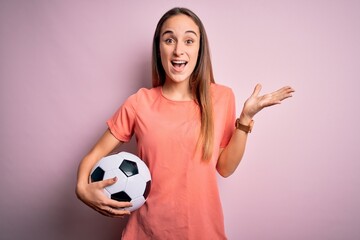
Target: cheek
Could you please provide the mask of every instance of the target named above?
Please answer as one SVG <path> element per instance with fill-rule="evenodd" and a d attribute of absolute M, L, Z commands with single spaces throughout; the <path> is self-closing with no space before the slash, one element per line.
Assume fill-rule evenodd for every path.
<path fill-rule="evenodd" d="M 168 71 L 169 66 L 168 62 L 163 58 L 161 58 L 161 63 L 162 67 L 166 74 L 167 73 L 168 75 L 168 73 L 169 69 Z"/>
<path fill-rule="evenodd" d="M 164 68 L 165 68 L 166 65 L 168 65 L 168 55 L 167 51 L 168 53 L 167 49 L 163 48 L 165 47 L 160 46 L 160 56 L 161 62 Z"/>
<path fill-rule="evenodd" d="M 198 56 L 198 51 L 194 51 L 191 56 L 193 57 L 191 57 L 192 59 L 192 65 L 194 65 L 194 67 L 197 63 L 198 59 L 199 54 Z"/>
<path fill-rule="evenodd" d="M 164 52 L 160 51 L 160 58 L 163 68 L 165 69 L 166 64 L 167 60 L 166 62 L 166 56 L 162 53 Z"/>
<path fill-rule="evenodd" d="M 188 53 L 191 55 L 191 59 L 193 59 L 196 63 L 197 61 L 200 49 L 200 46 L 199 45 L 195 47 L 191 49 L 192 50 Z"/>

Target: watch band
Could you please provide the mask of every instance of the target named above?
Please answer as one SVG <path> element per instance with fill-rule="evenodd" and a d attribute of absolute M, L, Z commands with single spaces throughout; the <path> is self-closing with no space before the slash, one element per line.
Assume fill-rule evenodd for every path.
<path fill-rule="evenodd" d="M 251 133 L 254 122 L 252 119 L 250 123 L 247 127 L 247 125 L 244 125 L 240 123 L 240 119 L 238 119 L 240 118 L 236 119 L 235 125 L 236 129 L 238 129 L 245 132 L 246 133 Z"/>

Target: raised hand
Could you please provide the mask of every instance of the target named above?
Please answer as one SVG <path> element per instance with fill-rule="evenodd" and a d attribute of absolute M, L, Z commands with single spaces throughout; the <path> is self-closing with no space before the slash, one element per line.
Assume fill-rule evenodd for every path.
<path fill-rule="evenodd" d="M 254 91 L 250 97 L 245 101 L 242 114 L 243 114 L 245 118 L 251 119 L 260 111 L 264 108 L 278 104 L 280 104 L 283 100 L 287 98 L 292 97 L 292 93 L 294 92 L 294 89 L 288 86 L 281 88 L 278 90 L 271 93 L 265 94 L 261 96 L 259 96 L 262 87 L 259 83 L 255 87 Z"/>

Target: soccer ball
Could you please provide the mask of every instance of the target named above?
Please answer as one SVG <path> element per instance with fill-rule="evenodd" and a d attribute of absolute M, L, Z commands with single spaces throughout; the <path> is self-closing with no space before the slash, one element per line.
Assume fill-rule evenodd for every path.
<path fill-rule="evenodd" d="M 118 181 L 114 184 L 104 188 L 104 192 L 107 197 L 119 201 L 131 202 L 133 206 L 128 208 L 123 208 L 126 210 L 133 211 L 141 207 L 145 202 L 151 189 L 151 177 L 149 169 L 143 161 L 135 155 L 127 152 L 120 152 L 120 153 L 108 156 L 101 159 L 93 168 L 90 175 L 90 182 L 95 182 L 116 177 Z"/>

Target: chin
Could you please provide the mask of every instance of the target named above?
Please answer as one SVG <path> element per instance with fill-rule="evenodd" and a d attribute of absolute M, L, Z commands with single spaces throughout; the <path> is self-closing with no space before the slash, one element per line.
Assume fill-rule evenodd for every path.
<path fill-rule="evenodd" d="M 173 76 L 169 76 L 168 78 L 171 82 L 178 83 L 187 82 L 189 81 L 189 77 L 185 77 Z"/>

